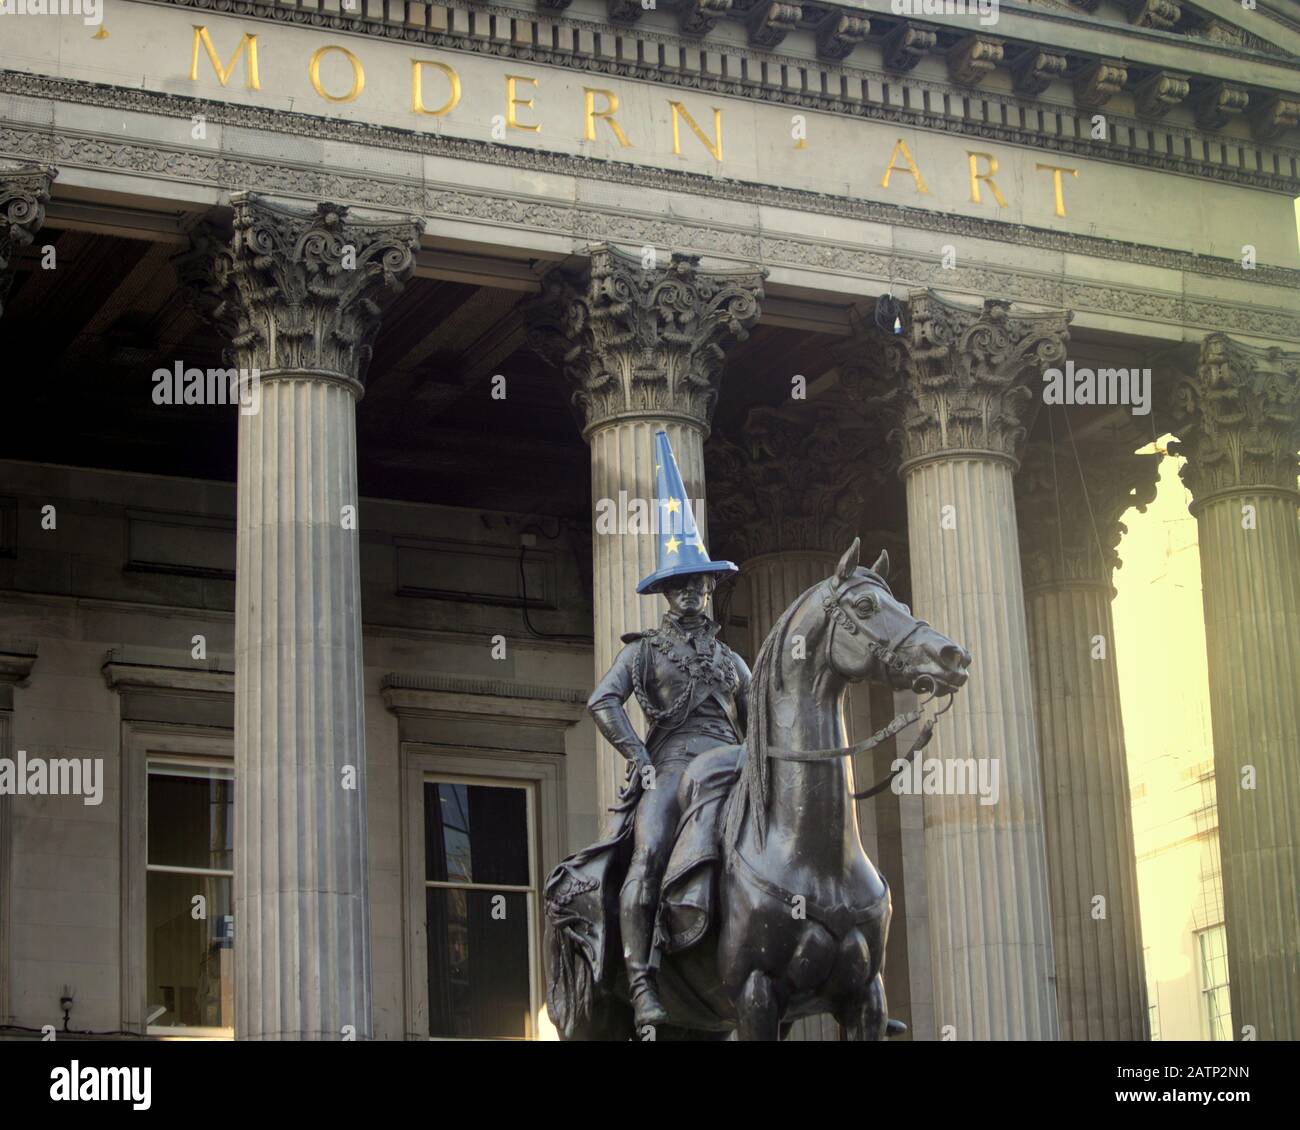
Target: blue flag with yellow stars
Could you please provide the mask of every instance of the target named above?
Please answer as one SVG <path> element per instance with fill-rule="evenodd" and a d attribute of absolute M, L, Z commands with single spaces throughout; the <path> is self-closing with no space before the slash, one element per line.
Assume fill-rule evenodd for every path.
<path fill-rule="evenodd" d="M 656 524 L 656 570 L 640 581 L 636 589 L 639 594 L 657 593 L 673 578 L 703 573 L 734 574 L 739 570 L 731 561 L 711 561 L 698 531 L 689 499 L 666 432 L 659 430 L 654 437 L 656 496 L 654 500 Z"/>

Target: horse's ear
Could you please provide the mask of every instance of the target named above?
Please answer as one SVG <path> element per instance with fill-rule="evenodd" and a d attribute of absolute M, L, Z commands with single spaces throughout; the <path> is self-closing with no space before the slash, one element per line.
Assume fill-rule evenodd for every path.
<path fill-rule="evenodd" d="M 836 572 L 836 576 L 839 583 L 843 583 L 852 577 L 858 566 L 860 549 L 860 538 L 855 538 L 852 544 L 839 561 Z"/>
<path fill-rule="evenodd" d="M 883 580 L 887 581 L 890 567 L 890 562 L 887 550 L 883 549 L 872 567 L 872 571 L 878 575 Z"/>

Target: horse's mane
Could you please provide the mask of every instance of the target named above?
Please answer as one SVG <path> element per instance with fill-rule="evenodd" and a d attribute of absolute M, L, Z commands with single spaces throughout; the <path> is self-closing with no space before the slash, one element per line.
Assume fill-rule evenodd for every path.
<path fill-rule="evenodd" d="M 728 808 L 724 832 L 726 842 L 737 844 L 747 805 L 752 808 L 758 842 L 762 845 L 766 832 L 769 794 L 767 712 L 770 693 L 783 691 L 782 666 L 779 660 L 790 625 L 809 597 L 825 581 L 819 580 L 788 607 L 771 629 L 759 651 L 752 673 L 745 755 L 743 773 Z"/>

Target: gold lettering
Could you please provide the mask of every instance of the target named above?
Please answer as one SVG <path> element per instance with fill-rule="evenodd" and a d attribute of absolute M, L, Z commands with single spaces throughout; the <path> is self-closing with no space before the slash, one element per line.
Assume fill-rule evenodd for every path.
<path fill-rule="evenodd" d="M 244 33 L 228 66 L 223 66 L 206 26 L 192 25 L 194 32 L 190 77 L 190 81 L 198 81 L 199 56 L 200 46 L 204 48 L 222 87 L 227 85 L 246 47 L 248 51 L 247 76 L 247 87 L 251 90 L 260 90 L 257 36 Z"/>
<path fill-rule="evenodd" d="M 442 116 L 454 109 L 461 99 L 462 91 L 459 75 L 452 67 L 440 62 L 429 60 L 421 60 L 412 58 L 412 110 L 417 113 L 432 116 Z M 424 106 L 422 80 L 422 68 L 427 66 L 436 68 L 444 73 L 448 79 L 450 91 L 447 101 L 436 109 L 430 109 Z"/>
<path fill-rule="evenodd" d="M 358 58 L 345 48 L 337 45 L 331 45 L 318 49 L 312 56 L 309 63 L 309 78 L 316 92 L 328 101 L 336 103 L 344 103 L 354 101 L 364 90 L 365 82 L 364 68 Z M 323 88 L 320 78 L 320 68 L 323 57 L 330 52 L 339 52 L 349 61 L 353 74 L 352 86 L 346 94 L 339 96 L 331 95 Z"/>
<path fill-rule="evenodd" d="M 631 143 L 614 117 L 619 108 L 619 98 L 614 92 L 599 88 L 584 88 L 585 100 L 585 127 L 584 131 L 585 141 L 596 141 L 596 119 L 607 122 L 622 147 L 632 147 Z M 599 112 L 595 110 L 595 95 L 603 95 L 607 104 L 605 109 Z"/>
<path fill-rule="evenodd" d="M 983 181 L 987 183 L 997 204 L 1002 207 L 1007 207 L 1007 202 L 992 178 L 998 171 L 999 165 L 995 157 L 987 153 L 968 151 L 971 191 L 971 202 L 981 203 L 981 198 L 979 182 Z M 982 173 L 978 172 L 978 161 L 981 157 L 988 162 L 987 172 Z"/>
<path fill-rule="evenodd" d="M 897 171 L 908 173 L 913 176 L 917 190 L 921 194 L 928 194 L 929 191 L 904 139 L 900 138 L 896 143 L 890 157 L 889 163 L 881 182 L 881 188 L 888 188 L 892 172 Z M 900 155 L 906 162 L 906 166 L 900 166 L 895 163 Z"/>
<path fill-rule="evenodd" d="M 1059 217 L 1066 217 L 1066 212 L 1063 191 L 1062 173 L 1068 173 L 1077 178 L 1080 172 L 1075 168 L 1054 166 L 1040 163 L 1036 165 L 1036 171 L 1051 171 L 1053 175 L 1054 198 L 1055 204 L 1055 215 Z"/>
<path fill-rule="evenodd" d="M 540 133 L 542 128 L 541 124 L 521 124 L 517 119 L 517 107 L 534 108 L 533 98 L 521 99 L 517 97 L 516 82 L 523 82 L 531 84 L 537 90 L 539 80 L 528 76 L 507 75 L 507 105 L 506 124 L 508 128 L 524 131 Z"/>
<path fill-rule="evenodd" d="M 681 102 L 669 101 L 672 112 L 673 155 L 681 155 L 680 134 L 680 121 L 683 120 L 718 163 L 723 161 L 722 112 L 719 108 L 713 107 L 715 140 L 711 142 Z"/>

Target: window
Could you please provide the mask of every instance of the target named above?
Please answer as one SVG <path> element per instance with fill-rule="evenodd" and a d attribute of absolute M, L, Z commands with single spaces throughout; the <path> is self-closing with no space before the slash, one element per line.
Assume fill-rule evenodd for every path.
<path fill-rule="evenodd" d="M 533 1038 L 533 1009 L 537 899 L 532 786 L 501 781 L 429 777 L 424 781 L 424 879 L 427 922 L 428 1035 L 435 1037 L 468 1038 Z"/>
<path fill-rule="evenodd" d="M 402 848 L 405 922 L 404 1023 L 406 1039 L 547 1039 L 555 1036 L 545 1013 L 541 902 L 542 880 L 565 853 L 567 830 L 563 757 L 551 753 L 457 748 L 402 741 Z"/>
<path fill-rule="evenodd" d="M 1216 1041 L 1232 1041 L 1232 1028 L 1229 991 L 1229 976 L 1226 952 L 1226 929 L 1221 923 L 1197 933 L 1201 972 L 1200 978 L 1204 1016 L 1209 1039 Z"/>
<path fill-rule="evenodd" d="M 1158 984 L 1152 973 L 1152 961 L 1150 947 L 1144 947 L 1143 954 L 1144 970 L 1147 990 L 1149 1039 L 1153 1041 L 1161 1041 Z"/>
<path fill-rule="evenodd" d="M 229 762 L 150 754 L 147 765 L 145 932 L 145 1027 L 171 1032 L 180 1029 L 232 1030 L 234 1022 L 233 819 L 233 772 Z"/>

